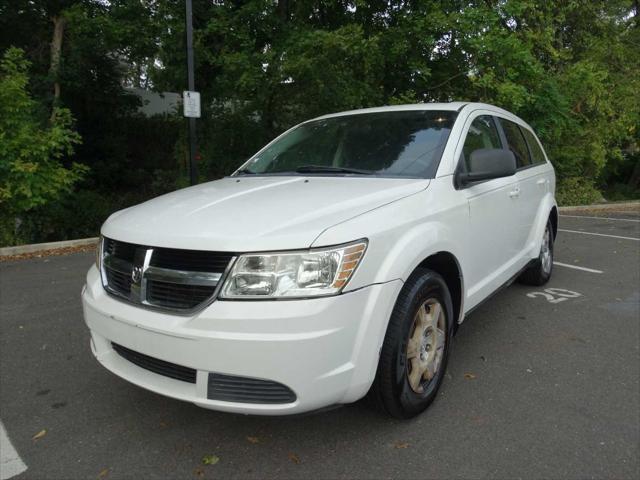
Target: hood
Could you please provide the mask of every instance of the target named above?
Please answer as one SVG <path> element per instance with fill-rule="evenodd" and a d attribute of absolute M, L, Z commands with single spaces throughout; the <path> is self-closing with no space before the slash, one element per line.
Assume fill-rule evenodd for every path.
<path fill-rule="evenodd" d="M 145 245 L 189 249 L 241 252 L 307 248 L 321 232 L 330 227 L 371 210 L 426 189 L 429 183 L 427 179 L 401 179 L 358 177 L 246 177 L 226 178 L 173 192 L 113 214 L 104 224 L 101 233 L 110 238 Z M 354 232 L 354 239 L 365 237 L 368 232 Z"/>

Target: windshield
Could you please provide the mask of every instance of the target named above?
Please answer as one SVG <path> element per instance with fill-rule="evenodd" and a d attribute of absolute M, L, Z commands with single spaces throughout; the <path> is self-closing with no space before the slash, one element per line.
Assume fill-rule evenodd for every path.
<path fill-rule="evenodd" d="M 304 123 L 289 132 L 249 160 L 237 174 L 297 174 L 346 175 L 371 175 L 395 177 L 431 178 L 435 175 L 441 155 L 456 117 L 457 112 L 443 111 L 416 110 L 358 114 L 334 117 Z"/>

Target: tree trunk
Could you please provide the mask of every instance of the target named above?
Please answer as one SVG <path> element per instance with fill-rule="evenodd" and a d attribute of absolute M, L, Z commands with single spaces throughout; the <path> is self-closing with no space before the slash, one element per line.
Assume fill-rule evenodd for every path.
<path fill-rule="evenodd" d="M 55 117 L 55 108 L 58 104 L 61 91 L 61 88 L 59 80 L 59 69 L 61 58 L 63 37 L 66 24 L 66 19 L 62 16 L 55 16 L 51 19 L 54 25 L 53 37 L 51 44 L 51 49 L 50 72 L 54 82 L 54 96 L 51 115 L 52 121 Z"/>
<path fill-rule="evenodd" d="M 289 1 L 287 0 L 279 0 L 277 4 L 277 11 L 280 18 L 283 23 L 287 23 L 289 18 Z"/>

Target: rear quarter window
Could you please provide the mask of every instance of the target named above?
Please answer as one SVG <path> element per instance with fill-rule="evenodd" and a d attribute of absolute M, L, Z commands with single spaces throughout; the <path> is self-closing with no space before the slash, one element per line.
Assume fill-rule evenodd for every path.
<path fill-rule="evenodd" d="M 538 141 L 532 132 L 525 128 L 521 128 L 522 131 L 529 147 L 529 150 L 531 154 L 532 163 L 537 164 L 546 163 L 546 158 L 544 153 Z"/>

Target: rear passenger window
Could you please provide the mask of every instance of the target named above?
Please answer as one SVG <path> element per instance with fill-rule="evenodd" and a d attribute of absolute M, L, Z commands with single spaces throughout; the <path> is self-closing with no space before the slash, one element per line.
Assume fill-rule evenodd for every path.
<path fill-rule="evenodd" d="M 484 115 L 476 118 L 472 123 L 469 129 L 463 148 L 463 155 L 467 171 L 471 172 L 469 161 L 472 152 L 479 149 L 492 148 L 498 149 L 502 148 L 499 135 L 492 116 Z"/>
<path fill-rule="evenodd" d="M 542 149 L 539 143 L 535 137 L 532 132 L 525 128 L 521 128 L 522 131 L 528 144 L 530 153 L 531 153 L 532 163 L 535 164 L 546 163 L 546 158 Z"/>
<path fill-rule="evenodd" d="M 508 120 L 500 119 L 508 143 L 508 147 L 513 153 L 515 156 L 517 169 L 531 165 L 531 158 L 530 160 L 527 144 L 518 125 Z"/>

